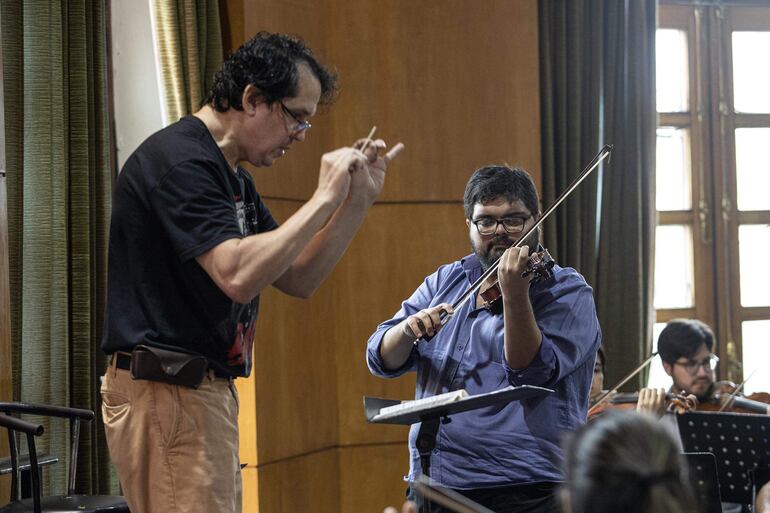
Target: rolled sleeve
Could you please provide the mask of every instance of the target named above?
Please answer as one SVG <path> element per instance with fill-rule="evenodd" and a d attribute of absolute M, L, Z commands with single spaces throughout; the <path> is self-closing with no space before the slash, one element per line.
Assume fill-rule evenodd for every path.
<path fill-rule="evenodd" d="M 547 288 L 540 284 L 531 290 L 530 297 L 542 338 L 540 349 L 528 367 L 524 369 L 512 369 L 505 360 L 504 347 L 502 359 L 507 378 L 512 385 L 523 385 L 552 386 L 581 366 L 587 358 L 594 356 L 602 339 L 594 304 L 592 290 L 578 273 L 571 269 L 562 269 L 558 281 Z"/>
<path fill-rule="evenodd" d="M 559 362 L 554 349 L 554 344 L 547 337 L 543 336 L 539 350 L 528 367 L 524 369 L 512 369 L 508 364 L 505 358 L 505 351 L 503 346 L 503 353 L 502 358 L 503 366 L 510 384 L 515 386 L 526 385 L 532 385 L 541 386 L 550 382 L 552 377 L 556 374 L 557 367 Z"/>
<path fill-rule="evenodd" d="M 391 370 L 385 368 L 383 360 L 381 356 L 380 349 L 382 342 L 386 332 L 401 321 L 402 319 L 395 318 L 380 325 L 375 332 L 369 339 L 367 343 L 367 366 L 372 374 L 380 377 L 389 378 L 399 377 L 405 373 L 416 369 L 417 357 L 417 348 L 413 347 L 410 355 L 406 362 L 400 368 Z"/>
<path fill-rule="evenodd" d="M 445 302 L 452 303 L 453 297 L 446 297 L 445 292 L 440 294 L 441 284 L 449 283 L 456 285 L 463 283 L 464 274 L 459 262 L 442 266 L 434 273 L 426 278 L 408 299 L 402 302 L 400 310 L 390 319 L 380 324 L 368 340 L 366 354 L 367 364 L 371 373 L 377 376 L 388 378 L 397 377 L 407 372 L 416 370 L 419 358 L 419 349 L 414 346 L 408 359 L 399 369 L 389 370 L 385 368 L 380 351 L 382 341 L 387 331 L 401 322 L 408 317 L 422 310 Z"/>

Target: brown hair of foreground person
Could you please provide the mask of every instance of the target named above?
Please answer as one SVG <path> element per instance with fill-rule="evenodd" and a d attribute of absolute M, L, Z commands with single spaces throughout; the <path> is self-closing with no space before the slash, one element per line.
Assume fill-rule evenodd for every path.
<path fill-rule="evenodd" d="M 566 482 L 562 494 L 563 509 L 565 513 L 693 513 L 697 510 L 687 473 L 687 464 L 671 434 L 650 415 L 636 412 L 610 412 L 577 431 L 567 444 L 565 465 Z"/>

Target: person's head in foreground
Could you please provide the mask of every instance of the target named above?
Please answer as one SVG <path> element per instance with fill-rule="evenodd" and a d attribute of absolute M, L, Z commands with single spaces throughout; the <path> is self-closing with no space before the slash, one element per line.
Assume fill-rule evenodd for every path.
<path fill-rule="evenodd" d="M 562 492 L 563 513 L 694 513 L 695 505 L 687 473 L 686 463 L 676 442 L 665 428 L 651 416 L 634 412 L 610 412 L 578 430 L 567 443 L 565 465 L 566 482 Z"/>

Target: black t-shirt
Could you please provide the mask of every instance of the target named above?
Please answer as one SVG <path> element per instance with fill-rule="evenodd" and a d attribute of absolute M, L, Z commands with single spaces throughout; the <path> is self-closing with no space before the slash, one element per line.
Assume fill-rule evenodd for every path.
<path fill-rule="evenodd" d="M 242 168 L 232 171 L 204 124 L 197 118 L 189 116 L 151 136 L 129 157 L 119 176 L 114 194 L 110 232 L 106 319 L 102 348 L 107 353 L 131 350 L 138 343 L 202 354 L 219 373 L 234 376 L 246 376 L 250 373 L 255 324 L 258 308 L 258 297 L 245 305 L 235 303 L 224 294 L 195 259 L 225 240 L 276 229 L 277 224 L 255 190 L 251 177 Z"/>

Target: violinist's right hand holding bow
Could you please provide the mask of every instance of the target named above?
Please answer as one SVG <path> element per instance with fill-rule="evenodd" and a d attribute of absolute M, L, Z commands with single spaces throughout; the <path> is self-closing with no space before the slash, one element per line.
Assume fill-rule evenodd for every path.
<path fill-rule="evenodd" d="M 421 338 L 432 337 L 443 327 L 440 313 L 445 312 L 450 316 L 454 313 L 452 306 L 446 302 L 441 304 L 419 311 L 388 330 L 383 338 L 380 348 L 380 354 L 387 369 L 397 369 L 404 365 L 409 357 L 415 342 Z"/>

